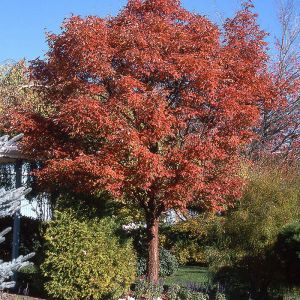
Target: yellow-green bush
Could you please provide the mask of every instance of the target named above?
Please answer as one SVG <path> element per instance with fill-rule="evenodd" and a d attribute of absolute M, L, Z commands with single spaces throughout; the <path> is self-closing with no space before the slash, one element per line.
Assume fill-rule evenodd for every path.
<path fill-rule="evenodd" d="M 222 231 L 222 224 L 223 218 L 216 215 L 215 213 L 201 213 L 197 216 L 164 228 L 161 231 L 161 243 L 174 254 L 181 265 L 190 264 L 207 264 L 206 247 L 214 243 L 214 239 L 218 238 L 223 233 L 215 231 Z"/>
<path fill-rule="evenodd" d="M 225 249 L 233 249 L 239 258 L 248 255 L 253 256 L 258 255 L 262 255 L 273 246 L 279 233 L 288 224 L 293 223 L 300 219 L 300 192 L 299 183 L 300 177 L 296 170 L 292 167 L 288 169 L 271 163 L 254 165 L 248 172 L 248 181 L 243 196 L 234 210 L 229 211 L 225 219 L 224 228 L 225 233 L 223 241 Z"/>
<path fill-rule="evenodd" d="M 220 282 L 231 295 L 231 299 L 244 299 L 245 295 L 249 296 L 249 290 L 253 299 L 267 299 L 269 293 L 278 292 L 278 288 L 285 288 L 284 274 L 280 266 L 283 262 L 283 258 L 278 259 L 278 249 L 274 248 L 280 234 L 286 225 L 297 222 L 300 217 L 300 179 L 298 167 L 277 165 L 271 162 L 264 162 L 253 166 L 248 170 L 247 183 L 242 197 L 234 209 L 229 210 L 223 217 L 223 233 L 216 238 L 216 243 L 207 248 L 207 256 L 210 262 L 209 267 L 211 272 L 215 275 L 215 279 Z"/>
<path fill-rule="evenodd" d="M 47 293 L 56 298 L 68 300 L 70 299 L 75 300 L 86 299 L 84 300 L 116 299 L 128 290 L 131 283 L 135 280 L 136 264 L 136 257 L 130 240 L 121 240 L 116 234 L 116 224 L 113 219 L 108 218 L 88 220 L 84 218 L 79 218 L 71 211 L 65 212 L 57 212 L 55 219 L 51 221 L 45 235 L 48 244 L 48 248 L 46 254 L 46 259 L 42 267 L 44 274 L 48 279 L 46 286 Z"/>

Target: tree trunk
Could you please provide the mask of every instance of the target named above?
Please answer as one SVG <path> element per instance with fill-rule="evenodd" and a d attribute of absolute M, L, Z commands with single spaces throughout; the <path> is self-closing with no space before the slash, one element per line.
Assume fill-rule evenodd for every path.
<path fill-rule="evenodd" d="M 158 218 L 152 218 L 147 222 L 147 226 L 148 248 L 148 256 L 147 273 L 147 277 L 148 281 L 154 284 L 158 284 L 159 274 L 159 248 L 158 229 L 159 223 Z"/>

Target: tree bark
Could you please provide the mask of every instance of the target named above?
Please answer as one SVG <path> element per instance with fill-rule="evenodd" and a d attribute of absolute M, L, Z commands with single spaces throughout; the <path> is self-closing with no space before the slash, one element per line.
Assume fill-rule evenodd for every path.
<path fill-rule="evenodd" d="M 159 242 L 158 233 L 159 223 L 158 218 L 157 218 L 152 217 L 147 223 L 147 227 L 148 247 L 148 255 L 147 274 L 147 278 L 150 283 L 156 284 L 158 283 L 159 275 Z"/>

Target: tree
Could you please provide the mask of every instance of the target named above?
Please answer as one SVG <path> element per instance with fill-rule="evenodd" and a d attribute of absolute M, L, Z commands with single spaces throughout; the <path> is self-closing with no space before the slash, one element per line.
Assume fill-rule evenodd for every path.
<path fill-rule="evenodd" d="M 45 108 L 39 101 L 38 95 L 32 85 L 30 81 L 29 73 L 27 64 L 25 60 L 22 60 L 18 62 L 7 62 L 6 64 L 0 65 L 0 115 L 5 114 L 9 108 L 20 106 L 29 106 L 33 109 L 42 112 Z"/>
<path fill-rule="evenodd" d="M 300 128 L 299 118 L 300 114 L 300 53 L 299 49 L 300 43 L 300 15 L 297 15 L 294 0 L 283 0 L 279 9 L 279 21 L 281 28 L 281 35 L 276 38 L 276 48 L 277 52 L 274 56 L 271 66 L 276 80 L 286 101 L 283 102 L 274 109 L 267 108 L 264 104 L 261 107 L 261 116 L 259 124 L 255 130 L 257 137 L 255 141 L 251 145 L 249 153 L 251 154 L 252 158 L 267 154 L 275 155 L 279 155 L 284 158 L 288 158 L 299 157 L 299 150 Z"/>
<path fill-rule="evenodd" d="M 38 93 L 36 91 L 36 87 L 31 83 L 27 64 L 25 60 L 22 60 L 18 62 L 9 61 L 2 65 L 0 65 L 0 111 L 1 127 L 5 132 L 5 128 L 10 126 L 7 119 L 10 117 L 8 111 L 21 106 L 38 112 L 42 114 L 47 114 L 47 107 L 39 99 Z M 36 213 L 40 219 L 47 220 L 51 214 L 51 210 L 48 206 L 50 195 L 41 193 L 36 189 L 31 172 L 37 164 L 35 161 L 27 161 L 23 163 L 23 168 L 26 169 L 26 186 L 30 185 L 32 189 L 30 195 L 30 199 L 34 198 L 37 204 Z M 11 175 L 14 164 L 10 163 L 0 164 L 0 186 L 8 189 L 12 186 L 14 186 L 15 179 Z M 16 144 L 17 139 L 22 137 L 20 135 L 15 137 L 8 142 L 8 136 L 4 136 L 0 137 L 0 143 L 7 139 L 7 147 L 11 142 L 12 148 L 15 148 L 16 154 L 13 149 L 8 149 L 9 151 L 10 158 L 17 157 L 19 155 Z M 0 150 L 0 157 L 2 153 L 2 147 Z"/>
<path fill-rule="evenodd" d="M 43 114 L 26 107 L 15 110 L 10 129 L 25 134 L 22 144 L 22 151 L 44 162 L 42 169 L 35 173 L 46 189 L 92 193 L 96 194 L 104 190 L 109 191 L 117 200 L 138 205 L 144 210 L 149 242 L 148 279 L 153 282 L 158 281 L 158 225 L 161 214 L 170 208 L 185 210 L 191 203 L 205 209 L 222 210 L 232 205 L 241 192 L 242 181 L 236 174 L 239 158 L 239 149 L 251 140 L 251 129 L 259 118 L 258 104 L 264 103 L 271 108 L 278 91 L 267 68 L 265 34 L 256 23 L 256 15 L 251 12 L 251 3 L 245 3 L 243 9 L 225 23 L 223 31 L 205 17 L 187 11 L 180 6 L 180 0 L 130 0 L 127 5 L 116 17 L 103 19 L 96 17 L 83 18 L 74 16 L 64 22 L 61 35 L 48 34 L 49 50 L 46 60 L 36 60 L 31 65 L 32 81 L 40 91 L 41 100 L 49 109 Z"/>

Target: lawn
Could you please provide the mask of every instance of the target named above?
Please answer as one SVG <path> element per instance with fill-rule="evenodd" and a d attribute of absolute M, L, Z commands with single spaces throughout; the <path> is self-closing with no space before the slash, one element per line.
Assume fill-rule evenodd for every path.
<path fill-rule="evenodd" d="M 184 285 L 197 284 L 201 285 L 202 284 L 206 284 L 210 282 L 210 280 L 207 268 L 203 267 L 193 266 L 186 266 L 184 267 L 180 267 L 176 273 L 165 280 L 165 284 L 169 285 L 176 284 Z"/>

